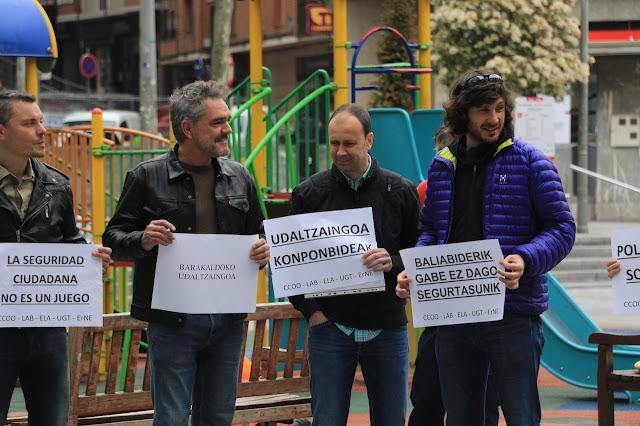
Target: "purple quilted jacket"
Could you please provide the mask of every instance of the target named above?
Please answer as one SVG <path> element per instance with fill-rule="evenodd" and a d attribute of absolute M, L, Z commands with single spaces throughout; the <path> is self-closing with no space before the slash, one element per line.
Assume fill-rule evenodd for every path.
<path fill-rule="evenodd" d="M 505 313 L 517 313 L 537 316 L 548 308 L 548 292 L 546 274 L 568 255 L 574 243 L 576 227 L 565 196 L 560 178 L 554 165 L 542 152 L 525 142 L 512 138 L 503 142 L 487 165 L 483 197 L 483 231 L 485 239 L 498 239 L 504 255 L 517 254 L 525 260 L 525 271 L 519 282 L 519 288 L 515 290 L 506 290 Z M 429 170 L 425 206 L 422 213 L 422 233 L 415 246 L 421 246 L 448 243 L 454 207 L 454 178 L 457 160 L 447 148 L 434 157 Z"/>

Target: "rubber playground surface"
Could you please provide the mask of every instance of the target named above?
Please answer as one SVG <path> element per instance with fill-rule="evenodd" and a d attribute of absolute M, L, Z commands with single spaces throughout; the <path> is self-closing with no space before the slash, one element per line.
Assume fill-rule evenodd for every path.
<path fill-rule="evenodd" d="M 541 366 L 538 381 L 540 393 L 542 412 L 542 426 L 561 425 L 597 425 L 597 398 L 595 390 L 580 388 L 569 384 L 555 377 Z M 357 373 L 353 388 L 350 413 L 348 422 L 348 426 L 360 426 L 369 425 L 368 403 L 366 395 L 366 389 L 361 373 Z M 615 425 L 626 425 L 640 426 L 640 404 L 629 404 L 625 394 L 616 394 L 615 409 Z M 500 426 L 507 425 L 501 414 Z M 408 414 L 412 407 L 409 401 Z M 640 330 L 627 330 L 631 332 L 640 332 Z M 411 376 L 408 383 L 411 384 Z"/>
<path fill-rule="evenodd" d="M 560 425 L 597 425 L 597 402 L 595 390 L 580 388 L 566 383 L 550 374 L 547 370 L 541 367 L 538 381 L 542 408 L 542 426 Z M 360 426 L 369 425 L 368 403 L 365 386 L 362 374 L 358 372 L 354 382 L 350 413 L 348 421 L 348 426 Z M 640 426 L 640 404 L 629 404 L 625 394 L 616 394 L 615 415 L 616 425 L 627 426 Z M 26 414 L 21 390 L 16 388 L 10 409 L 10 416 L 15 415 Z M 628 329 L 628 332 L 640 332 L 640 328 L 636 330 Z M 501 416 L 500 425 L 507 425 Z M 408 406 L 408 413 L 411 411 L 411 405 L 409 401 Z M 408 382 L 411 386 L 411 375 Z"/>

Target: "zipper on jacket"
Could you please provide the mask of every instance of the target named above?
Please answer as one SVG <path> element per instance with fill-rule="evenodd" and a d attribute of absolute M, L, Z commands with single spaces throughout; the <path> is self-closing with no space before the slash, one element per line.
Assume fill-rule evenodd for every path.
<path fill-rule="evenodd" d="M 20 230 L 18 230 L 20 229 L 16 230 L 16 236 L 17 242 L 20 242 L 21 234 Z"/>
<path fill-rule="evenodd" d="M 20 242 L 21 234 L 21 229 L 27 221 L 42 209 L 45 208 L 45 214 L 48 219 L 49 210 L 48 203 L 51 196 L 52 195 L 48 193 L 46 194 L 45 195 L 45 201 L 39 206 L 29 214 L 29 216 L 24 218 L 21 223 L 19 229 L 16 231 L 17 241 Z"/>
<path fill-rule="evenodd" d="M 474 164 L 473 169 L 472 175 L 474 175 L 474 177 L 477 173 L 477 164 Z"/>

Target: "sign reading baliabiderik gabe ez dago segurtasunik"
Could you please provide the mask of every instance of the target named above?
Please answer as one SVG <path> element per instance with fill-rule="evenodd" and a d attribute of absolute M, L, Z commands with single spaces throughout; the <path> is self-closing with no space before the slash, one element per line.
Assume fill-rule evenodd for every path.
<path fill-rule="evenodd" d="M 412 279 L 410 286 L 414 326 L 419 327 L 493 321 L 502 319 L 504 311 L 505 284 L 499 281 L 497 269 L 505 269 L 498 263 L 504 258 L 497 239 L 478 241 L 411 248 L 400 251 L 408 277 Z"/>

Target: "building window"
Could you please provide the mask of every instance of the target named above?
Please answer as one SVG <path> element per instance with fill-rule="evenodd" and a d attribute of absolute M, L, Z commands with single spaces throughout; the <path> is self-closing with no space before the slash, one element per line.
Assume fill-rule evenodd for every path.
<path fill-rule="evenodd" d="M 159 21 L 159 31 L 160 39 L 165 40 L 175 39 L 176 35 L 176 23 L 175 0 L 165 0 L 163 9 L 159 11 Z"/>
<path fill-rule="evenodd" d="M 231 35 L 237 35 L 236 13 L 237 7 L 234 7 L 232 12 L 231 21 L 231 26 L 230 31 Z"/>
<path fill-rule="evenodd" d="M 184 10 L 183 23 L 184 33 L 192 33 L 193 11 L 193 0 L 184 0 Z"/>
<path fill-rule="evenodd" d="M 273 0 L 273 25 L 275 26 L 279 26 L 283 25 L 282 1 L 283 0 Z"/>

